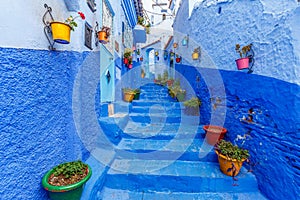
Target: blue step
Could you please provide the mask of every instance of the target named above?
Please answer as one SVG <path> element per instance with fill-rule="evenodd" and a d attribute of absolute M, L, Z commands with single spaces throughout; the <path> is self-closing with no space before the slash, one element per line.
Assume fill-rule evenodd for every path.
<path fill-rule="evenodd" d="M 238 176 L 235 177 L 238 179 L 238 186 L 234 186 L 233 183 L 232 177 L 226 176 L 220 171 L 218 163 L 208 162 L 174 160 L 160 160 L 122 159 L 115 159 L 107 173 L 107 178 L 105 184 L 106 187 L 124 190 L 128 190 L 142 192 L 149 192 L 153 191 L 160 192 L 187 192 L 191 193 L 196 192 L 207 192 L 230 193 L 259 192 L 255 176 L 251 173 L 249 173 L 243 166 Z"/>
<path fill-rule="evenodd" d="M 130 119 L 135 122 L 146 123 L 180 123 L 181 121 L 181 116 L 177 114 L 156 113 L 150 113 L 146 114 L 140 113 L 130 113 L 129 116 Z"/>
<path fill-rule="evenodd" d="M 180 107 L 172 108 L 174 107 L 165 107 L 158 105 L 155 105 L 151 106 L 133 106 L 131 110 L 131 112 L 138 113 L 165 113 L 170 114 L 175 113 L 180 114 L 182 110 L 181 109 Z"/>
<path fill-rule="evenodd" d="M 202 127 L 202 125 L 192 125 L 177 123 L 140 123 L 129 121 L 126 126 L 123 130 L 123 134 L 122 137 L 125 138 L 133 138 L 156 139 L 164 139 L 168 140 L 169 139 L 173 139 L 174 137 L 181 138 L 202 138 L 205 136 L 205 132 Z"/>
<path fill-rule="evenodd" d="M 194 193 L 174 192 L 168 191 L 170 192 L 153 192 L 155 191 L 147 192 L 139 192 L 126 190 L 107 188 L 109 187 L 105 187 L 100 194 L 100 191 L 97 195 L 97 199 L 106 200 L 163 200 L 264 200 L 266 199 L 261 193 L 257 192 L 249 192 L 231 193 L 227 192 L 219 193 L 213 192 L 207 193 L 209 192 Z"/>
<path fill-rule="evenodd" d="M 132 102 L 132 106 L 149 106 L 158 105 L 166 107 L 180 108 L 180 107 L 184 108 L 183 107 L 182 103 L 178 102 L 170 102 L 169 100 L 163 101 L 152 99 L 154 100 L 133 100 Z"/>
<path fill-rule="evenodd" d="M 173 138 L 172 140 L 168 140 L 134 139 L 123 139 L 118 145 L 115 150 L 117 152 L 118 158 L 129 159 L 135 159 L 154 160 L 152 159 L 161 160 L 168 160 L 172 159 L 175 160 L 202 161 L 217 162 L 217 156 L 213 150 L 213 146 L 204 153 L 207 146 L 203 138 L 199 139 L 189 138 L 190 139 Z M 200 150 L 202 153 L 201 157 L 199 157 Z"/>

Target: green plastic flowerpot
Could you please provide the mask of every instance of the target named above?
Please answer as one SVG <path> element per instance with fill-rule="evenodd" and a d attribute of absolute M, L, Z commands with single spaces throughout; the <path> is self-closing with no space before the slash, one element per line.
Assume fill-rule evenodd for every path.
<path fill-rule="evenodd" d="M 139 100 L 140 96 L 140 92 L 136 92 L 133 99 L 135 100 Z"/>
<path fill-rule="evenodd" d="M 48 182 L 48 180 L 50 176 L 53 172 L 54 170 L 52 169 L 47 172 L 44 176 L 42 180 L 42 184 L 45 190 L 47 190 L 49 194 L 50 199 L 53 200 L 80 200 L 81 198 L 82 192 L 84 188 L 86 182 L 88 181 L 92 174 L 92 171 L 89 165 L 88 166 L 88 173 L 86 177 L 80 181 L 76 183 L 70 185 L 64 186 L 58 186 L 50 185 Z"/>

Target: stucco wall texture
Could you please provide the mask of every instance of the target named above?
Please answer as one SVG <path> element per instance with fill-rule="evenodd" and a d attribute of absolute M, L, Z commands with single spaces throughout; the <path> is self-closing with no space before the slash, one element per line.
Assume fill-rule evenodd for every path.
<path fill-rule="evenodd" d="M 1 160 L 0 164 L 1 170 L 0 175 L 1 179 L 0 184 L 0 199 L 47 199 L 46 194 L 41 186 L 41 179 L 45 172 L 52 167 L 62 162 L 83 159 L 84 148 L 76 133 L 72 113 L 72 101 L 73 81 L 82 61 L 84 58 L 83 54 L 76 52 L 56 52 L 21 49 L 14 49 L 0 48 L 0 116 L 1 120 L 0 127 L 1 132 L 0 137 L 1 142 L 0 147 Z"/>
<path fill-rule="evenodd" d="M 190 40 L 195 42 L 199 46 L 208 54 L 218 69 L 231 70 L 236 70 L 235 59 L 239 58 L 238 54 L 235 50 L 235 44 L 239 43 L 242 46 L 252 43 L 255 56 L 254 74 L 262 75 L 272 77 L 289 82 L 300 84 L 300 48 L 300 25 L 299 18 L 300 4 L 294 0 L 282 1 L 254 0 L 245 1 L 229 0 L 223 0 L 220 2 L 209 0 L 202 3 L 196 3 L 193 11 L 190 17 L 188 11 L 188 1 L 183 1 L 174 23 L 175 41 L 181 41 L 181 39 L 176 39 L 176 33 L 189 34 Z M 190 52 L 183 56 L 191 56 L 193 50 L 191 48 Z M 185 47 L 183 54 L 187 52 Z M 204 67 L 213 67 L 211 66 L 201 66 Z"/>
<path fill-rule="evenodd" d="M 260 190 L 270 199 L 299 199 L 300 190 L 299 185 L 300 174 L 299 157 L 300 110 L 299 63 L 299 30 L 300 22 L 294 21 L 299 15 L 299 5 L 294 1 L 279 2 L 258 0 L 248 1 L 224 1 L 220 3 L 216 2 L 210 4 L 206 1 L 196 5 L 189 19 L 188 14 L 188 6 L 187 1 L 183 1 L 174 24 L 174 32 L 188 33 L 190 38 L 200 46 L 210 57 L 215 65 L 216 69 L 208 69 L 212 66 L 201 66 L 197 68 L 187 65 L 176 65 L 176 70 L 183 75 L 185 80 L 189 80 L 197 94 L 203 102 L 201 109 L 201 123 L 210 123 L 211 113 L 225 107 L 226 113 L 221 113 L 226 116 L 224 125 L 228 130 L 227 139 L 234 141 L 250 150 L 251 160 L 255 165 L 254 172 L 257 176 Z M 255 54 L 254 74 L 237 71 L 235 61 L 238 57 L 234 47 L 237 42 L 243 45 L 252 43 Z M 221 74 L 222 82 L 217 83 L 224 85 L 226 94 L 224 97 L 210 96 L 210 87 L 206 82 L 208 78 L 214 80 L 216 74 Z M 245 121 L 250 117 L 252 118 L 252 122 Z M 196 82 L 198 75 L 200 82 Z"/>

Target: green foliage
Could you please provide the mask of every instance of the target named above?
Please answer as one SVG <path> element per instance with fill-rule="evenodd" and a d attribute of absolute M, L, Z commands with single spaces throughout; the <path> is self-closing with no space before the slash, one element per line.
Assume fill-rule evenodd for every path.
<path fill-rule="evenodd" d="M 240 58 L 246 57 L 246 53 L 249 51 L 250 51 L 252 44 L 247 45 L 241 48 L 243 49 L 240 49 L 240 44 L 236 44 L 236 45 L 235 49 L 238 54 L 239 52 Z"/>
<path fill-rule="evenodd" d="M 196 97 L 194 97 L 186 101 L 184 101 L 184 106 L 188 107 L 199 108 L 197 107 L 201 106 L 202 103 L 200 99 Z"/>
<path fill-rule="evenodd" d="M 240 148 L 236 145 L 233 145 L 231 142 L 223 140 L 220 140 L 216 145 L 215 149 L 223 155 L 229 158 L 239 160 L 237 161 L 241 161 L 248 158 L 250 155 L 248 150 Z"/>
<path fill-rule="evenodd" d="M 125 87 L 127 88 L 122 88 L 122 91 L 125 93 L 134 93 L 132 94 L 140 93 L 140 89 L 138 88 L 129 88 Z"/>
<path fill-rule="evenodd" d="M 186 95 L 186 90 L 182 89 L 180 85 L 180 81 L 179 80 L 175 80 L 177 81 L 174 81 L 173 85 L 169 87 L 169 92 L 170 96 L 174 98 L 177 97 L 178 102 L 179 101 L 183 101 L 184 99 L 185 93 Z M 174 79 L 169 79 L 172 80 Z M 181 98 L 178 98 L 179 97 Z"/>
<path fill-rule="evenodd" d="M 63 175 L 66 177 L 64 178 L 69 178 L 74 175 L 77 174 L 83 174 L 84 171 L 88 166 L 81 161 L 72 161 L 74 162 L 69 162 L 61 164 L 53 168 L 54 172 L 53 174 L 56 176 Z"/>
<path fill-rule="evenodd" d="M 125 48 L 124 54 L 124 58 L 128 58 L 129 59 L 132 55 L 132 51 L 133 53 L 132 49 L 128 48 Z"/>

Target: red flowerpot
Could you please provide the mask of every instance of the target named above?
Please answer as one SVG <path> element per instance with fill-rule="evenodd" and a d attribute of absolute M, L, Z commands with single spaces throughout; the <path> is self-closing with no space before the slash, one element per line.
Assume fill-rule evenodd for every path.
<path fill-rule="evenodd" d="M 202 127 L 206 132 L 206 142 L 211 145 L 215 145 L 219 140 L 223 139 L 227 131 L 227 129 L 223 127 L 211 125 L 206 125 Z"/>
<path fill-rule="evenodd" d="M 249 68 L 249 58 L 247 57 L 245 58 L 241 58 L 236 60 L 236 63 L 238 70 L 246 69 Z"/>
<path fill-rule="evenodd" d="M 174 82 L 174 80 L 167 80 L 167 84 L 168 86 L 172 86 Z"/>
<path fill-rule="evenodd" d="M 130 70 L 132 68 L 132 64 L 129 64 L 128 67 Z"/>
<path fill-rule="evenodd" d="M 181 59 L 182 58 L 176 58 L 176 62 L 179 63 L 180 63 Z"/>
<path fill-rule="evenodd" d="M 124 58 L 124 62 L 123 60 L 124 64 L 128 64 L 128 58 Z"/>

